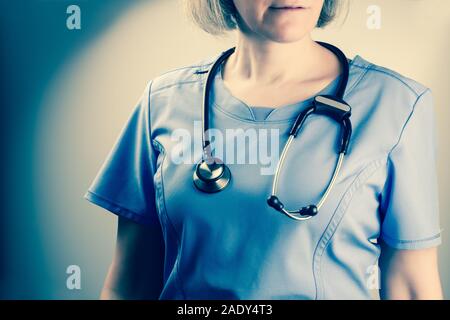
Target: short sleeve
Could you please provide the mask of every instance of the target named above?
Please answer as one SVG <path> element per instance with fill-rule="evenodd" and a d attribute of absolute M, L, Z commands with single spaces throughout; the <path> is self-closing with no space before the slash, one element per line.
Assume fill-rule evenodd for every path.
<path fill-rule="evenodd" d="M 381 238 L 389 246 L 399 249 L 421 249 L 436 246 L 441 243 L 441 235 L 439 215 L 438 186 L 436 164 L 437 153 L 436 126 L 433 102 L 431 91 L 428 89 L 417 99 L 412 112 L 403 128 L 399 141 L 389 154 L 388 161 L 388 175 L 381 197 L 381 209 L 382 213 Z"/>
<path fill-rule="evenodd" d="M 155 170 L 155 153 L 151 143 L 149 94 L 151 83 L 150 81 L 142 95 L 99 171 L 83 198 L 115 214 L 132 220 L 141 224 L 152 224 L 158 222 L 155 204 L 155 195 L 153 181 Z"/>

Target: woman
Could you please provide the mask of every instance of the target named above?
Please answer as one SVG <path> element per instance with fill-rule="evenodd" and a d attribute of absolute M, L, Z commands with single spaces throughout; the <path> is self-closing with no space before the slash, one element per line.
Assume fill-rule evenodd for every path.
<path fill-rule="evenodd" d="M 338 1 L 325 0 L 189 0 L 188 6 L 195 21 L 205 30 L 214 34 L 233 29 L 238 29 L 236 49 L 220 66 L 220 70 L 214 74 L 209 102 L 209 124 L 215 132 L 214 151 L 220 154 L 232 174 L 224 189 L 214 193 L 204 193 L 193 182 L 193 172 L 203 155 L 200 148 L 203 92 L 210 68 L 221 55 L 214 56 L 189 66 L 170 71 L 151 80 L 111 153 L 85 196 L 89 200 L 119 216 L 117 248 L 101 297 L 107 299 L 367 299 L 378 286 L 378 264 L 380 268 L 380 291 L 382 299 L 438 299 L 442 297 L 437 264 L 437 247 L 441 241 L 440 237 L 435 160 L 435 123 L 430 90 L 418 83 L 390 70 L 371 63 L 359 56 L 349 61 L 340 59 L 330 48 L 312 40 L 310 33 L 316 27 L 323 27 L 334 17 Z M 343 99 L 351 108 L 352 133 L 348 149 L 333 186 L 317 214 L 300 222 L 275 210 L 265 201 L 271 193 L 274 172 L 290 130 L 298 114 L 307 109 L 318 95 L 334 96 L 348 73 Z M 341 127 L 329 117 L 314 115 L 308 119 L 291 145 L 279 175 L 277 194 L 286 206 L 297 207 L 319 202 L 336 165 L 336 143 Z M 261 150 L 272 150 L 263 157 Z M 256 155 L 256 161 L 248 160 Z"/>

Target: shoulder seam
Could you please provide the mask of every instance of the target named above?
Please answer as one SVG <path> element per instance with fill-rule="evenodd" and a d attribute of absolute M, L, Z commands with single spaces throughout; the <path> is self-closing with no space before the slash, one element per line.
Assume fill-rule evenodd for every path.
<path fill-rule="evenodd" d="M 170 70 L 159 75 L 152 80 L 157 80 L 158 78 L 168 74 L 173 73 L 177 71 L 189 69 L 202 69 L 212 64 L 212 61 L 211 63 L 199 64 L 201 65 L 187 66 L 178 68 Z M 203 80 L 198 78 L 194 80 L 175 81 L 160 88 L 158 88 L 154 91 L 151 93 L 155 93 L 169 88 L 174 86 L 198 82 Z M 194 76 L 197 73 L 193 73 Z"/>
<path fill-rule="evenodd" d="M 413 92 L 416 97 L 417 98 L 421 96 L 424 92 L 421 93 L 416 91 L 414 88 L 401 78 L 391 71 L 387 70 L 385 70 L 371 63 L 371 64 L 366 67 L 369 70 L 371 70 L 385 74 L 399 81 L 405 85 L 409 90 Z M 357 67 L 362 68 L 364 67 L 356 64 L 354 65 Z"/>
<path fill-rule="evenodd" d="M 364 65 L 366 66 L 358 64 L 353 62 L 351 65 L 354 66 L 358 67 L 362 69 L 366 69 L 372 64 L 368 65 Z"/>
<path fill-rule="evenodd" d="M 151 113 L 153 109 L 150 104 L 151 102 L 151 89 L 153 82 L 151 79 L 147 85 L 146 100 L 147 107 L 146 105 L 147 119 L 147 129 L 146 127 L 147 135 L 147 144 L 148 142 L 150 148 L 153 148 L 152 141 L 152 122 L 151 124 L 152 118 Z"/>
<path fill-rule="evenodd" d="M 407 118 L 401 129 L 400 134 L 397 140 L 397 141 L 388 153 L 388 159 L 391 155 L 391 154 L 394 150 L 400 143 L 403 136 L 403 134 L 414 113 L 414 112 L 419 101 L 426 93 L 431 91 L 428 87 L 426 90 L 419 95 L 418 96 L 415 101 Z"/>
<path fill-rule="evenodd" d="M 204 67 L 205 66 L 210 64 L 208 63 L 209 64 L 192 65 L 180 67 L 171 69 L 167 71 L 160 74 L 159 75 L 158 77 L 174 72 L 187 69 L 191 69 Z"/>
<path fill-rule="evenodd" d="M 200 82 L 203 80 L 201 79 L 196 79 L 198 80 L 182 81 L 178 82 L 163 86 L 164 87 L 159 88 L 153 92 L 151 93 L 155 94 L 156 93 L 172 87 L 180 85 L 195 83 Z"/>
<path fill-rule="evenodd" d="M 354 64 L 351 65 L 354 65 L 364 70 L 360 73 L 360 74 L 358 78 L 355 80 L 353 84 L 350 88 L 346 89 L 345 95 L 347 95 L 354 90 L 362 80 L 364 78 L 368 71 L 368 66 L 362 66 Z"/>
<path fill-rule="evenodd" d="M 153 82 L 153 80 L 150 80 L 147 85 L 148 89 L 147 87 L 146 93 L 147 95 L 146 99 L 147 107 L 150 107 L 150 101 L 151 89 Z"/>

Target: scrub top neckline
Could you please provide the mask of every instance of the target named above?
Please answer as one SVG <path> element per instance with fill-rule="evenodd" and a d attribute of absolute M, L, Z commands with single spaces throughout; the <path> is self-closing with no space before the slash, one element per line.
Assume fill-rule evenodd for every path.
<path fill-rule="evenodd" d="M 255 106 L 251 106 L 251 108 L 255 118 L 255 120 L 259 121 L 263 121 L 273 112 L 275 108 L 267 107 Z"/>
<path fill-rule="evenodd" d="M 223 74 L 223 61 L 217 71 L 214 78 L 212 94 L 213 106 L 230 115 L 235 118 L 248 122 L 263 123 L 286 121 L 291 121 L 295 119 L 300 112 L 310 106 L 313 100 L 316 95 L 327 95 L 334 94 L 336 91 L 342 74 L 339 75 L 321 90 L 311 97 L 301 101 L 278 107 L 266 107 L 273 109 L 264 120 L 257 120 L 253 112 L 252 108 L 261 106 L 255 106 L 246 104 L 245 102 L 234 96 L 224 83 Z M 352 60 L 349 59 L 349 64 L 350 66 L 358 56 L 357 56 Z"/>

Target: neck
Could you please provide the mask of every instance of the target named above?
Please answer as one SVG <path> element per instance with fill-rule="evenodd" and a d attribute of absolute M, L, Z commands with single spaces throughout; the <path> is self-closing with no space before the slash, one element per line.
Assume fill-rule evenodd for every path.
<path fill-rule="evenodd" d="M 315 42 L 309 35 L 296 42 L 286 43 L 279 43 L 271 41 L 263 41 L 251 38 L 247 35 L 243 33 L 238 33 L 238 38 L 235 53 L 229 57 L 226 63 L 226 73 L 235 80 L 250 83 L 266 84 L 281 83 L 293 81 L 301 82 L 313 79 L 325 69 L 322 62 L 326 54 L 330 54 L 327 50 Z"/>

